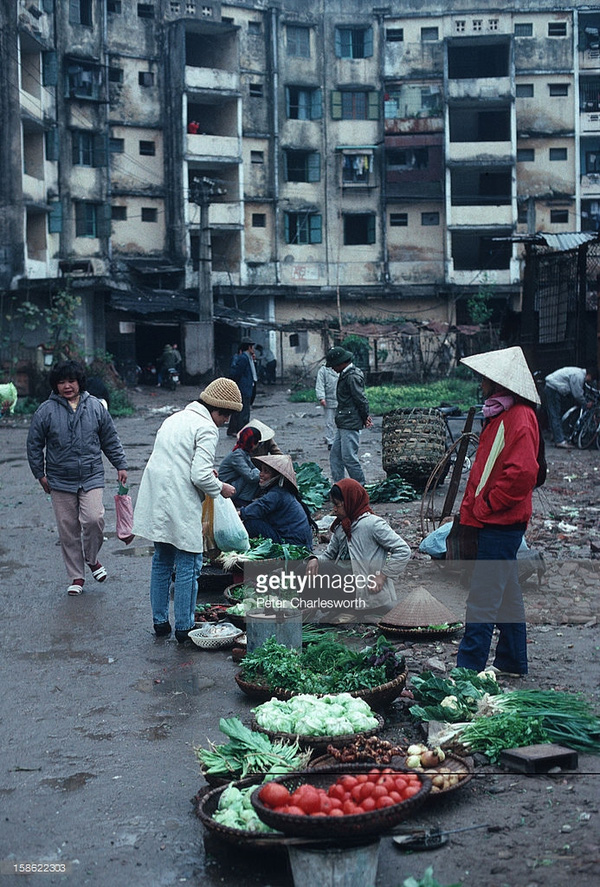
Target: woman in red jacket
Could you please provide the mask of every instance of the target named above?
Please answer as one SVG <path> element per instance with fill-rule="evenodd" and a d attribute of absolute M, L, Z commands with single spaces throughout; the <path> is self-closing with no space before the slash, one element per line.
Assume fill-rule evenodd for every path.
<path fill-rule="evenodd" d="M 496 671 L 513 675 L 527 674 L 526 630 L 524 604 L 517 571 L 517 553 L 532 512 L 532 493 L 537 484 L 541 466 L 540 435 L 535 405 L 540 403 L 535 383 L 519 346 L 476 355 L 461 361 L 482 376 L 484 427 L 460 509 L 460 524 L 477 528 L 477 556 L 472 575 L 467 607 L 465 634 L 458 649 L 457 666 L 480 671 L 486 667 L 495 625 L 500 630 L 493 663 Z"/>

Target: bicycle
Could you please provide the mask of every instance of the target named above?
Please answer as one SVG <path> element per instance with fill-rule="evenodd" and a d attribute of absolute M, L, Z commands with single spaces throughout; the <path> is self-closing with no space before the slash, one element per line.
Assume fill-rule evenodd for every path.
<path fill-rule="evenodd" d="M 584 388 L 584 393 L 591 405 L 590 407 L 578 405 L 572 407 L 565 412 L 560 420 L 566 440 L 581 449 L 589 449 L 595 441 L 596 449 L 600 449 L 600 391 L 586 384 Z"/>

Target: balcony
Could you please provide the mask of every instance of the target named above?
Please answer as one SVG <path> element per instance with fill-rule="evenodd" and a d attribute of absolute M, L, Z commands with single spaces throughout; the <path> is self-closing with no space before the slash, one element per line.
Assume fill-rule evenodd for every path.
<path fill-rule="evenodd" d="M 580 114 L 580 131 L 582 134 L 587 133 L 600 133 L 600 110 L 593 112 L 585 111 Z"/>
<path fill-rule="evenodd" d="M 456 142 L 449 142 L 447 150 L 447 162 L 456 162 L 502 162 L 505 164 L 511 164 L 514 159 L 512 155 L 512 146 L 510 141 L 500 141 Z"/>
<path fill-rule="evenodd" d="M 201 158 L 219 159 L 237 163 L 241 162 L 241 140 L 237 137 L 218 136 L 210 134 L 186 134 L 186 154 L 188 159 L 197 160 Z"/>
<path fill-rule="evenodd" d="M 447 83 L 447 97 L 449 101 L 456 100 L 497 101 L 501 99 L 511 99 L 511 82 L 509 77 L 498 77 L 496 78 L 481 78 L 449 79 Z"/>
<path fill-rule="evenodd" d="M 487 228 L 501 226 L 511 226 L 513 222 L 513 213 L 511 205 L 494 205 L 476 205 L 452 206 L 449 211 L 448 220 L 448 226 L 470 227 L 481 226 Z"/>
<path fill-rule="evenodd" d="M 518 280 L 518 271 L 515 278 L 514 272 L 509 269 L 494 270 L 492 271 L 481 269 L 481 275 L 485 274 L 487 282 L 493 282 L 493 285 L 501 285 L 508 286 Z M 477 271 L 471 270 L 460 270 L 456 271 L 452 268 L 449 268 L 446 283 L 459 286 L 472 287 L 474 283 L 474 278 Z"/>
<path fill-rule="evenodd" d="M 46 184 L 44 179 L 37 178 L 27 174 L 23 174 L 23 196 L 25 200 L 40 204 L 45 203 L 46 201 Z"/>
<path fill-rule="evenodd" d="M 599 199 L 600 193 L 600 173 L 589 173 L 581 176 L 581 184 L 580 193 L 582 199 L 591 198 Z"/>
<path fill-rule="evenodd" d="M 239 75 L 238 73 L 215 68 L 206 68 L 191 66 L 185 66 L 185 90 L 205 90 L 211 92 L 225 92 L 230 93 L 239 91 L 240 87 Z"/>

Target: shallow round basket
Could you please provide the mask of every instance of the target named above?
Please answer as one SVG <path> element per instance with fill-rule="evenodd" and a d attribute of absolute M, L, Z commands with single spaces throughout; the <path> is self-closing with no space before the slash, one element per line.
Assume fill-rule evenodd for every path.
<path fill-rule="evenodd" d="M 328 770 L 332 767 L 346 766 L 355 766 L 348 763 L 344 764 L 336 759 L 333 755 L 327 754 L 316 757 L 313 757 L 307 766 L 307 770 Z M 370 761 L 364 760 L 356 763 L 363 766 L 367 765 L 371 768 L 376 767 L 398 769 L 407 769 L 405 765 L 406 756 L 402 755 L 395 755 L 391 757 L 390 763 L 379 763 L 374 760 Z"/>
<path fill-rule="evenodd" d="M 373 716 L 378 720 L 377 726 L 367 731 L 335 736 L 320 736 L 295 734 L 282 732 L 270 731 L 260 726 L 253 717 L 251 724 L 251 729 L 264 734 L 273 742 L 283 741 L 291 743 L 298 742 L 301 748 L 310 748 L 316 751 L 325 750 L 329 744 L 337 748 L 341 748 L 359 738 L 366 738 L 375 735 L 381 731 L 385 724 L 384 718 L 373 711 Z"/>
<path fill-rule="evenodd" d="M 217 808 L 222 793 L 228 785 L 233 784 L 228 781 L 227 785 L 214 788 L 196 800 L 196 814 L 207 830 L 213 835 L 235 846 L 250 849 L 260 849 L 273 848 L 281 844 L 284 839 L 282 834 L 259 833 L 234 829 L 223 825 L 215 821 L 212 817 Z M 242 780 L 233 782 L 236 787 L 241 789 L 252 785 L 259 786 L 265 777 L 258 775 Z"/>
<path fill-rule="evenodd" d="M 361 699 L 366 702 L 373 709 L 380 709 L 392 703 L 400 694 L 405 686 L 408 672 L 406 671 L 394 679 L 376 687 L 361 690 L 349 691 L 351 696 Z M 240 674 L 236 674 L 235 680 L 241 690 L 253 699 L 262 702 L 275 698 L 285 701 L 291 699 L 294 695 L 298 695 L 302 691 L 291 691 L 280 688 L 271 689 L 264 685 L 244 681 Z M 331 695 L 332 691 L 328 694 L 312 694 L 318 696 Z"/>
<path fill-rule="evenodd" d="M 446 754 L 445 760 L 434 768 L 426 768 L 429 770 L 435 770 L 439 775 L 447 773 L 460 776 L 459 780 L 456 784 L 440 790 L 436 790 L 436 787 L 432 785 L 432 789 L 427 799 L 428 803 L 434 802 L 439 798 L 444 797 L 462 788 L 472 780 L 474 773 L 474 767 L 472 758 L 464 758 L 451 754 Z"/>
<path fill-rule="evenodd" d="M 271 689 L 264 685 L 254 683 L 243 680 L 239 673 L 234 676 L 239 688 L 248 696 L 258 702 L 264 702 L 274 698 L 284 701 L 291 699 L 296 693 L 281 688 Z"/>
<path fill-rule="evenodd" d="M 385 637 L 391 639 L 408 637 L 425 639 L 440 638 L 453 636 L 464 628 L 464 623 L 458 623 L 446 629 L 436 629 L 425 627 L 393 626 L 380 622 L 377 627 Z"/>
<path fill-rule="evenodd" d="M 354 840 L 385 833 L 400 822 L 410 817 L 425 801 L 431 789 L 431 780 L 422 774 L 417 774 L 421 783 L 421 788 L 413 797 L 392 806 L 370 812 L 334 817 L 316 817 L 305 815 L 293 815 L 276 812 L 264 805 L 257 796 L 261 788 L 256 789 L 251 796 L 251 803 L 262 821 L 281 832 L 294 837 L 318 838 L 325 839 L 330 838 Z M 301 784 L 308 783 L 318 788 L 326 789 L 342 775 L 356 775 L 369 772 L 372 768 L 372 764 L 360 765 L 350 765 L 346 764 L 324 770 L 309 770 L 278 777 L 273 781 L 284 784 L 291 792 Z M 406 769 L 396 769 L 395 774 L 407 773 Z"/>
<path fill-rule="evenodd" d="M 213 627 L 211 623 L 199 628 L 197 628 L 189 632 L 188 636 L 197 646 L 203 649 L 220 649 L 232 646 L 237 639 L 243 634 L 243 631 L 234 627 L 234 631 L 226 635 L 218 636 L 211 636 L 206 634 L 206 629 Z"/>

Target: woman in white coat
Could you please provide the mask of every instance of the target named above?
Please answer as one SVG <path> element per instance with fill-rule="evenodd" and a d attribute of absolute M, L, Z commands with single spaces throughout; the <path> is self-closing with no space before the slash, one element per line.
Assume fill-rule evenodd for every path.
<path fill-rule="evenodd" d="M 231 499 L 235 494 L 235 487 L 219 480 L 214 472 L 214 461 L 218 438 L 218 428 L 225 425 L 233 412 L 240 412 L 242 408 L 241 394 L 235 382 L 225 378 L 218 378 L 209 384 L 201 393 L 199 398 L 165 420 L 158 432 L 152 453 L 144 471 L 135 507 L 133 532 L 154 542 L 150 592 L 154 629 L 157 636 L 164 637 L 172 633 L 169 618 L 169 593 L 172 574 L 175 570 L 174 609 L 176 638 L 181 644 L 187 640 L 189 630 L 194 629 L 194 616 L 198 590 L 198 579 L 202 566 L 202 503 L 206 495 L 215 498 L 220 495 Z"/>
<path fill-rule="evenodd" d="M 370 507 L 368 494 L 362 485 L 353 479 L 347 478 L 339 481 L 331 488 L 330 495 L 334 517 L 331 541 L 323 554 L 309 560 L 307 570 L 308 575 L 317 575 L 320 567 L 330 573 L 333 564 L 347 571 L 349 567 L 354 577 L 362 577 L 362 581 L 357 583 L 356 621 L 368 621 L 368 614 L 379 617 L 397 604 L 394 582 L 401 574 L 410 556 L 410 548 L 403 538 L 393 531 L 386 521 L 374 513 Z"/>

